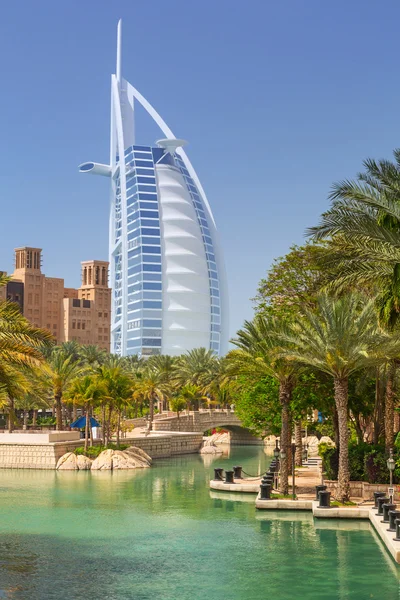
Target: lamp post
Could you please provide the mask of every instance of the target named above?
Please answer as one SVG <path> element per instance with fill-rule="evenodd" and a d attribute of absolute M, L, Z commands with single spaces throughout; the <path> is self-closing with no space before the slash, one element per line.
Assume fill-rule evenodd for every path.
<path fill-rule="evenodd" d="M 294 501 L 296 496 L 295 491 L 295 461 L 296 445 L 294 442 L 291 446 L 292 452 L 292 498 Z"/>
<path fill-rule="evenodd" d="M 390 475 L 390 484 L 388 496 L 389 496 L 389 503 L 393 503 L 394 490 L 393 489 L 393 472 L 395 468 L 395 461 L 393 457 L 393 450 L 391 447 L 389 457 L 387 461 L 387 465 Z"/>
<path fill-rule="evenodd" d="M 276 445 L 273 451 L 274 456 L 277 460 L 279 458 L 280 452 L 279 446 L 278 443 L 278 439 L 276 439 Z"/>

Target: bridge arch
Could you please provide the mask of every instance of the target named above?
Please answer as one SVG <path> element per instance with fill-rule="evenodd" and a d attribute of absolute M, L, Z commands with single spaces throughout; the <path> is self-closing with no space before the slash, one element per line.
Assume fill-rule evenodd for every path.
<path fill-rule="evenodd" d="M 153 422 L 153 431 L 188 432 L 199 432 L 204 433 L 209 430 L 220 427 L 226 430 L 230 433 L 230 440 L 232 445 L 263 444 L 261 438 L 256 437 L 247 429 L 242 424 L 239 418 L 233 411 L 227 410 L 206 410 L 202 411 L 195 411 L 184 414 L 164 417 L 160 414 Z"/>

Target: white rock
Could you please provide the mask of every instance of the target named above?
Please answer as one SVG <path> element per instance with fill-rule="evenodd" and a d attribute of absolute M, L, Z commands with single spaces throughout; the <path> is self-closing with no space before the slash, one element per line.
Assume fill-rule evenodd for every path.
<path fill-rule="evenodd" d="M 140 448 L 134 446 L 128 447 L 124 452 L 134 456 L 137 459 L 141 459 L 144 464 L 141 466 L 151 466 L 152 462 L 152 458 L 143 450 Z"/>
<path fill-rule="evenodd" d="M 83 455 L 78 455 L 77 458 L 77 466 L 79 470 L 89 470 L 91 469 L 92 461 L 91 459 Z"/>
<path fill-rule="evenodd" d="M 78 470 L 77 457 L 73 452 L 69 452 L 60 457 L 60 458 L 57 463 L 56 468 L 56 470 Z"/>
<path fill-rule="evenodd" d="M 203 455 L 208 454 L 222 454 L 223 452 L 223 450 L 222 449 L 217 447 L 217 446 L 208 445 L 201 448 L 200 453 L 201 454 Z"/>
<path fill-rule="evenodd" d="M 89 458 L 83 455 L 77 455 L 72 452 L 69 452 L 60 457 L 56 467 L 57 470 L 90 470 L 92 462 Z"/>
<path fill-rule="evenodd" d="M 151 463 L 151 458 L 146 453 L 135 447 L 131 447 L 124 451 L 110 449 L 102 452 L 92 463 L 92 470 L 116 470 L 142 468 L 150 467 Z"/>
<path fill-rule="evenodd" d="M 114 451 L 115 450 L 110 449 L 102 451 L 97 458 L 93 461 L 91 469 L 94 470 L 112 470 L 112 459 Z"/>

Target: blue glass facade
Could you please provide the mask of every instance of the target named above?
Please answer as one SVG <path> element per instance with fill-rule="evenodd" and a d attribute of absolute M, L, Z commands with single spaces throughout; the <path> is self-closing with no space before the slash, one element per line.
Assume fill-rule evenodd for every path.
<path fill-rule="evenodd" d="M 126 349 L 128 354 L 152 355 L 161 353 L 162 305 L 161 242 L 160 235 L 159 210 L 154 165 L 159 158 L 160 149 L 142 146 L 131 146 L 125 150 L 127 213 L 127 300 L 126 314 L 122 317 L 126 321 L 127 333 Z M 121 317 L 122 303 L 120 267 L 123 249 L 122 245 L 115 256 L 114 313 L 116 323 Z M 116 187 L 115 222 L 116 244 L 122 233 L 120 220 L 121 206 L 120 182 L 117 174 Z M 114 352 L 121 352 L 121 342 L 117 340 L 122 336 L 119 327 L 114 333 Z"/>

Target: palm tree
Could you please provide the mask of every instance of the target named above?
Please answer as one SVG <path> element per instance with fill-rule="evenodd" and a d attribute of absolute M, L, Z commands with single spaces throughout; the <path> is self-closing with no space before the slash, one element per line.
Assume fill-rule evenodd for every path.
<path fill-rule="evenodd" d="M 290 405 L 293 390 L 299 370 L 299 364 L 286 358 L 278 353 L 278 349 L 287 343 L 283 341 L 284 335 L 288 333 L 286 324 L 272 317 L 257 315 L 252 322 L 246 321 L 242 330 L 238 330 L 237 337 L 230 341 L 240 349 L 231 351 L 228 355 L 228 361 L 227 372 L 233 374 L 245 374 L 249 377 L 258 380 L 266 376 L 274 378 L 279 383 L 279 399 L 281 407 L 281 447 L 284 452 L 281 461 L 281 490 L 283 494 L 288 495 L 289 455 L 291 447 L 290 414 Z"/>
<path fill-rule="evenodd" d="M 38 365 L 44 361 L 43 351 L 48 347 L 53 343 L 53 336 L 46 330 L 41 329 L 34 326 L 21 315 L 19 308 L 16 304 L 3 300 L 0 304 L 0 371 L 7 366 L 17 367 L 26 366 L 30 368 Z"/>
<path fill-rule="evenodd" d="M 175 373 L 175 367 L 177 359 L 168 355 L 156 355 L 150 357 L 147 362 L 147 366 L 156 372 L 159 379 L 160 384 L 165 388 L 163 389 L 169 388 L 172 386 Z M 165 396 L 163 399 L 159 400 L 159 412 L 161 413 L 164 407 L 165 401 Z"/>
<path fill-rule="evenodd" d="M 80 346 L 79 351 L 79 358 L 82 360 L 84 364 L 92 368 L 95 368 L 102 364 L 106 361 L 107 357 L 107 352 L 102 348 L 96 345 L 90 344 L 92 345 L 84 345 Z"/>
<path fill-rule="evenodd" d="M 179 395 L 185 402 L 187 407 L 188 413 L 191 406 L 194 410 L 198 410 L 199 404 L 201 400 L 207 400 L 208 398 L 203 395 L 202 390 L 199 385 L 188 384 L 184 385 L 179 391 Z"/>
<path fill-rule="evenodd" d="M 102 419 L 104 443 L 105 445 L 110 441 L 111 435 L 111 417 L 114 410 L 117 410 L 117 425 L 116 429 L 117 445 L 119 448 L 120 440 L 120 428 L 122 410 L 126 407 L 132 397 L 133 378 L 126 372 L 125 367 L 124 359 L 116 356 L 111 356 L 105 364 L 100 366 L 97 372 L 97 378 L 104 390 L 102 407 L 103 419 Z M 107 420 L 106 416 L 106 407 L 107 403 L 109 408 Z"/>
<path fill-rule="evenodd" d="M 334 185 L 330 197 L 332 204 L 331 209 L 323 214 L 320 224 L 310 230 L 315 240 L 330 240 L 327 252 L 322 254 L 322 265 L 328 273 L 331 272 L 329 287 L 336 290 L 364 288 L 378 291 L 376 304 L 381 324 L 391 331 L 398 325 L 400 314 L 400 148 L 394 151 L 395 162 L 369 159 L 364 161 L 365 172 L 358 174 L 356 181 L 347 180 Z M 393 444 L 394 406 L 394 382 L 396 375 L 397 362 L 393 361 L 388 368 L 385 399 L 385 439 L 387 451 Z"/>
<path fill-rule="evenodd" d="M 61 431 L 63 427 L 62 418 L 62 404 L 63 394 L 66 390 L 73 379 L 82 374 L 84 370 L 80 363 L 73 360 L 74 356 L 71 353 L 68 357 L 59 348 L 55 348 L 48 359 L 47 368 L 47 374 L 49 383 L 52 389 L 56 408 L 56 429 Z"/>
<path fill-rule="evenodd" d="M 23 396 L 29 388 L 28 378 L 32 371 L 38 368 L 44 361 L 44 352 L 51 346 L 53 339 L 50 332 L 35 327 L 21 315 L 19 307 L 15 304 L 7 301 L 0 301 L 0 382 L 2 405 L 8 404 L 9 410 L 9 430 L 12 431 L 14 420 L 14 404 L 15 398 Z M 0 285 L 4 285 L 8 279 L 0 276 Z"/>
<path fill-rule="evenodd" d="M 168 391 L 168 387 L 163 382 L 158 372 L 150 367 L 144 373 L 142 379 L 138 380 L 136 388 L 133 394 L 134 399 L 140 399 L 148 402 L 149 406 L 149 430 L 151 430 L 154 417 L 154 402 L 157 400 L 162 401 Z"/>
<path fill-rule="evenodd" d="M 85 424 L 85 436 L 84 451 L 87 452 L 90 426 L 91 411 L 103 398 L 107 392 L 106 386 L 94 374 L 77 377 L 71 381 L 70 385 L 67 391 L 66 396 L 74 402 L 84 406 L 86 419 Z M 90 437 L 90 443 L 92 446 L 93 440 L 92 434 Z"/>
<path fill-rule="evenodd" d="M 315 368 L 333 377 L 335 402 L 338 417 L 339 447 L 338 498 L 342 501 L 349 500 L 348 429 L 348 378 L 354 372 L 369 365 L 378 364 L 385 359 L 385 354 L 390 353 L 390 340 L 387 334 L 379 329 L 373 300 L 369 300 L 362 296 L 354 294 L 344 296 L 338 299 L 323 295 L 318 298 L 316 311 L 306 310 L 302 316 L 293 321 L 289 332 L 284 333 L 282 339 L 288 344 L 279 352 L 288 360 Z M 393 347 L 393 352 L 399 350 Z"/>
<path fill-rule="evenodd" d="M 203 348 L 199 348 L 187 352 L 186 354 L 182 355 L 175 361 L 173 366 L 174 372 L 173 378 L 174 384 L 177 388 L 188 384 L 197 386 L 204 391 L 218 375 L 219 363 L 219 359 L 213 351 Z"/>

